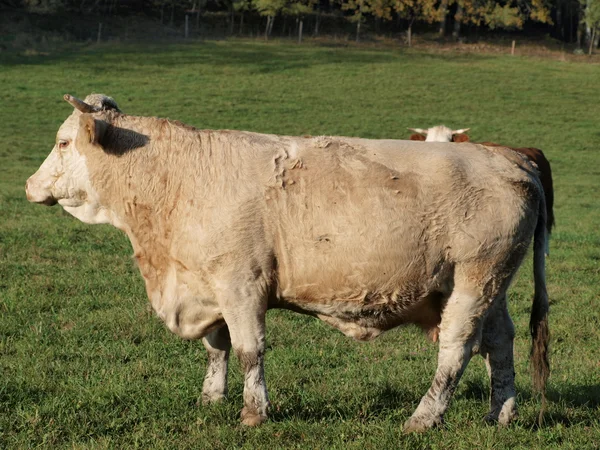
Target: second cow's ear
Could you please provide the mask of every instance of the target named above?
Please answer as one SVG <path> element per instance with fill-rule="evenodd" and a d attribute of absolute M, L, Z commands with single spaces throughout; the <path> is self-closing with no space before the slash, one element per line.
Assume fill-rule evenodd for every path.
<path fill-rule="evenodd" d="M 79 121 L 78 140 L 81 139 L 83 143 L 95 145 L 100 145 L 108 127 L 108 123 L 104 121 L 96 119 L 90 114 L 85 113 L 80 115 Z"/>

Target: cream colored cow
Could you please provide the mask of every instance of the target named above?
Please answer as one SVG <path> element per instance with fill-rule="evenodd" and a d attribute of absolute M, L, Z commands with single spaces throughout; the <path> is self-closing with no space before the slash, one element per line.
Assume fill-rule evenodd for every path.
<path fill-rule="evenodd" d="M 516 413 L 513 354 L 514 327 L 507 311 L 506 291 L 534 237 L 535 292 L 531 318 L 535 386 L 543 391 L 548 373 L 547 350 L 547 298 L 544 273 L 545 207 L 539 180 L 527 161 L 512 152 L 472 145 L 426 144 L 403 141 L 334 137 L 302 138 L 233 131 L 198 130 L 175 121 L 121 114 L 112 99 L 94 94 L 84 101 L 65 96 L 75 109 L 58 131 L 55 146 L 45 162 L 26 184 L 28 200 L 49 205 L 58 202 L 65 210 L 86 223 L 109 223 L 128 234 L 153 308 L 171 330 L 186 339 L 202 339 L 208 353 L 208 368 L 202 391 L 205 402 L 221 400 L 227 393 L 227 362 L 231 345 L 245 370 L 243 424 L 256 425 L 267 419 L 268 400 L 263 367 L 265 343 L 265 314 L 268 308 L 286 308 L 318 317 L 351 337 L 366 341 L 395 326 L 413 322 L 426 330 L 440 326 L 438 367 L 431 387 L 405 426 L 406 431 L 421 431 L 441 423 L 451 396 L 473 353 L 485 357 L 491 380 L 491 404 L 487 418 L 506 425 Z"/>

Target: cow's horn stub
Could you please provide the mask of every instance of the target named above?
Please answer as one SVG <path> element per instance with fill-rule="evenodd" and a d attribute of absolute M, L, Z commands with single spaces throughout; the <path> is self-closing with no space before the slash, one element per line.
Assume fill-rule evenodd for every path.
<path fill-rule="evenodd" d="M 69 94 L 64 94 L 64 100 L 71 104 L 74 108 L 84 113 L 91 113 L 99 111 L 99 109 L 86 103 L 83 101 Z"/>

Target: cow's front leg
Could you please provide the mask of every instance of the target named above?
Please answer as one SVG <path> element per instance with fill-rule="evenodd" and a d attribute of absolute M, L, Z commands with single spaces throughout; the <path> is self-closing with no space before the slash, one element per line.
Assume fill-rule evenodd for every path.
<path fill-rule="evenodd" d="M 455 288 L 443 312 L 440 326 L 438 363 L 437 370 L 432 385 L 409 420 L 405 423 L 404 432 L 424 431 L 435 426 L 442 424 L 444 415 L 456 386 L 476 347 L 478 337 L 481 327 L 481 317 L 485 310 L 485 303 L 481 297 L 468 290 L 460 290 Z"/>
<path fill-rule="evenodd" d="M 258 293 L 253 294 L 254 288 L 249 288 L 242 291 L 237 291 L 237 295 L 231 297 L 227 296 L 222 312 L 230 333 L 232 347 L 239 360 L 245 375 L 243 396 L 244 400 L 244 406 L 241 412 L 242 423 L 249 426 L 256 426 L 266 421 L 269 404 L 264 372 L 266 298 Z"/>
<path fill-rule="evenodd" d="M 202 401 L 206 404 L 220 401 L 226 397 L 228 390 L 227 379 L 229 354 L 231 346 L 231 342 L 227 325 L 210 333 L 202 339 L 202 341 L 208 353 L 208 363 L 207 370 L 203 385 L 202 396 Z"/>

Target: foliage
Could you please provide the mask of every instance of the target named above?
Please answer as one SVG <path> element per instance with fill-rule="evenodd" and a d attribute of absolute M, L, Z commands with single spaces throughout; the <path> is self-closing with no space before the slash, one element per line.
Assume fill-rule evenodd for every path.
<path fill-rule="evenodd" d="M 458 21 L 492 29 L 501 28 L 521 28 L 526 21 L 530 20 L 545 23 L 551 23 L 551 10 L 556 7 L 558 0 L 505 0 L 501 1 L 487 0 L 327 0 L 323 3 L 316 0 L 198 0 L 200 10 L 226 10 L 233 16 L 236 12 L 255 11 L 260 15 L 273 17 L 280 15 L 298 16 L 315 13 L 317 5 L 333 12 L 348 13 L 350 22 L 361 22 L 374 18 L 388 22 L 397 17 L 413 22 L 431 23 L 441 21 L 457 3 L 460 7 L 452 18 Z M 124 2 L 116 0 L 23 0 L 19 7 L 29 12 L 48 13 L 67 11 L 89 14 L 117 14 L 121 11 L 131 13 L 131 2 Z M 197 5 L 194 0 L 138 0 L 142 10 L 163 16 L 166 6 L 172 17 L 175 11 L 188 11 Z M 597 0 L 580 0 L 591 4 Z"/>
<path fill-rule="evenodd" d="M 600 0 L 579 0 L 581 4 L 584 13 L 582 21 L 589 29 L 598 28 L 600 25 Z"/>
<path fill-rule="evenodd" d="M 430 23 L 441 20 L 441 11 L 438 7 L 438 0 L 392 0 L 393 9 L 402 17 L 412 21 L 417 20 L 421 20 Z"/>
<path fill-rule="evenodd" d="M 438 54 L 384 49 L 317 46 L 235 40 L 181 45 L 107 45 L 49 55 L 8 59 L 0 53 L 0 168 L 0 448 L 182 448 L 217 449 L 235 448 L 444 449 L 502 449 L 593 448 L 600 440 L 600 359 L 598 289 L 600 282 L 600 197 L 598 193 L 599 162 L 597 118 L 600 114 L 600 65 L 493 55 Z M 82 224 L 59 208 L 28 204 L 24 194 L 25 181 L 40 165 L 54 143 L 56 131 L 72 109 L 61 99 L 64 92 L 83 96 L 94 91 L 114 96 L 124 111 L 132 114 L 170 117 L 205 129 L 223 128 L 292 135 L 345 135 L 378 138 L 407 138 L 407 127 L 425 127 L 443 122 L 455 128 L 472 126 L 472 139 L 543 148 L 555 173 L 557 227 L 552 237 L 547 277 L 551 304 L 550 321 L 552 341 L 548 413 L 543 427 L 535 426 L 540 401 L 532 396 L 528 362 L 528 319 L 532 296 L 531 263 L 528 257 L 508 296 L 516 331 L 515 358 L 520 418 L 506 430 L 483 423 L 488 401 L 488 380 L 482 358 L 474 357 L 458 387 L 443 428 L 420 435 L 402 436 L 401 427 L 428 388 L 436 365 L 436 348 L 414 327 L 394 329 L 371 343 L 357 343 L 313 318 L 276 310 L 268 314 L 266 372 L 273 418 L 259 429 L 248 429 L 239 425 L 243 380 L 236 359 L 232 357 L 230 399 L 221 405 L 205 407 L 198 402 L 207 358 L 201 343 L 184 341 L 171 334 L 149 310 L 143 282 L 131 258 L 131 246 L 121 232 L 107 226 Z"/>
<path fill-rule="evenodd" d="M 505 1 L 481 0 L 451 0 L 450 4 L 457 3 L 462 7 L 460 12 L 456 19 L 464 23 L 471 23 L 479 26 L 483 25 L 491 29 L 501 28 L 508 29 L 518 29 L 522 28 L 525 21 L 530 20 L 545 23 L 551 23 L 550 7 L 545 0 L 511 0 Z"/>

